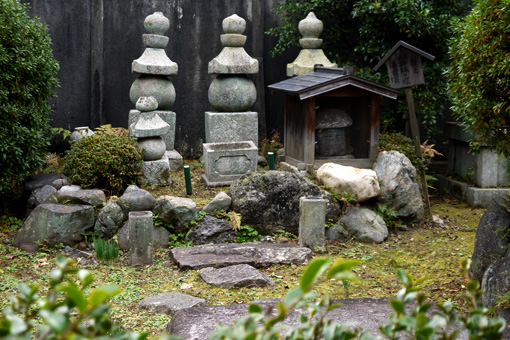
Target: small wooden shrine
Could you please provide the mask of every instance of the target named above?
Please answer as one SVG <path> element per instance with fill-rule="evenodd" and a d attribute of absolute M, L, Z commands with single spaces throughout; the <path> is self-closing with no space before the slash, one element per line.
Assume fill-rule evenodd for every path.
<path fill-rule="evenodd" d="M 393 99 L 397 98 L 398 90 L 365 79 L 354 75 L 352 67 L 336 68 L 328 68 L 317 65 L 312 72 L 288 79 L 268 86 L 272 91 L 285 94 L 284 132 L 284 161 L 303 170 L 317 169 L 326 162 L 331 162 L 363 168 L 371 168 L 377 154 L 376 145 L 379 140 L 380 118 L 380 101 L 382 96 Z"/>

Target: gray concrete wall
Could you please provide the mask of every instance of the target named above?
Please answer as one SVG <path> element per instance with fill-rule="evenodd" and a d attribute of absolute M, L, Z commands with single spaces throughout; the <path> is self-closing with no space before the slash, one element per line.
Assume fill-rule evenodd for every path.
<path fill-rule="evenodd" d="M 158 10 L 170 19 L 169 44 L 166 50 L 169 57 L 179 65 L 178 75 L 172 79 L 176 89 L 177 97 L 173 109 L 177 114 L 176 148 L 187 156 L 201 152 L 201 145 L 205 138 L 204 112 L 211 109 L 207 99 L 207 91 L 214 76 L 207 74 L 207 63 L 222 50 L 220 39 L 222 19 L 232 14 L 238 14 L 247 21 L 247 43 L 245 48 L 249 54 L 260 61 L 260 72 L 252 77 L 258 92 L 258 98 L 253 110 L 259 113 L 259 135 L 262 139 L 275 128 L 283 132 L 283 97 L 266 91 L 267 85 L 285 79 L 285 64 L 292 61 L 297 55 L 297 51 L 292 51 L 282 57 L 272 58 L 269 54 L 275 43 L 274 38 L 263 34 L 266 30 L 278 24 L 278 18 L 271 10 L 278 0 L 142 0 L 138 1 L 116 0 L 91 0 L 73 1 L 51 0 L 22 0 L 30 5 L 30 14 L 38 17 L 48 25 L 52 37 L 55 58 L 60 62 L 59 78 L 62 86 L 57 90 L 58 97 L 53 102 L 54 109 L 52 120 L 54 126 L 70 129 L 79 126 L 89 126 L 93 128 L 103 124 L 127 127 L 128 113 L 134 106 L 129 99 L 129 89 L 136 76 L 131 73 L 131 63 L 141 55 L 144 49 L 142 41 L 143 23 L 146 16 Z"/>

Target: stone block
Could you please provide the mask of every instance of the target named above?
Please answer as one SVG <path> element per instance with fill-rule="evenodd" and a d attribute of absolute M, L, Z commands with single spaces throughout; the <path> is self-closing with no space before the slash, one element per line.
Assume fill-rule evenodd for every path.
<path fill-rule="evenodd" d="M 157 114 L 160 118 L 170 126 L 168 132 L 162 135 L 162 137 L 165 142 L 166 146 L 166 150 L 169 151 L 174 149 L 175 140 L 176 118 L 176 113 L 172 111 L 159 110 L 152 111 Z M 137 121 L 140 116 L 141 112 L 134 109 L 129 111 L 128 126 L 132 125 Z"/>
<path fill-rule="evenodd" d="M 242 141 L 244 142 L 224 143 L 204 143 L 203 148 L 205 175 L 204 173 L 203 178 L 208 186 L 212 186 L 229 185 L 243 175 L 257 170 L 258 149 L 252 141 Z"/>
<path fill-rule="evenodd" d="M 173 172 L 177 172 L 183 170 L 183 158 L 177 151 L 173 150 L 167 150 L 165 153 L 165 157 L 167 157 L 169 161 L 170 171 Z"/>
<path fill-rule="evenodd" d="M 142 176 L 141 180 L 142 184 L 147 183 L 158 185 L 169 185 L 171 181 L 170 174 L 170 166 L 168 158 L 164 155 L 161 159 L 153 161 L 144 161 L 141 168 Z"/>
<path fill-rule="evenodd" d="M 206 143 L 222 143 L 248 141 L 252 141 L 258 147 L 258 116 L 257 112 L 205 112 L 205 121 Z"/>
<path fill-rule="evenodd" d="M 325 248 L 325 243 L 324 239 L 325 235 L 325 226 L 326 206 L 327 200 L 323 199 L 320 197 L 301 197 L 299 204 L 300 217 L 299 224 L 299 245 L 302 246 L 307 247 L 313 250 L 317 248 Z"/>
<path fill-rule="evenodd" d="M 129 212 L 129 234 L 130 243 L 129 262 L 131 266 L 138 266 L 153 265 L 153 213 L 148 211 Z"/>

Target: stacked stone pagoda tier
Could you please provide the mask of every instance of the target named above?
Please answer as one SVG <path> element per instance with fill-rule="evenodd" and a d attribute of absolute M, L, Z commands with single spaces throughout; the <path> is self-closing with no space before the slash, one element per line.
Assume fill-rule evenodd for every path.
<path fill-rule="evenodd" d="M 143 34 L 143 42 L 145 46 L 145 50 L 141 57 L 132 62 L 132 72 L 139 75 L 132 85 L 130 91 L 130 100 L 136 104 L 136 110 L 129 111 L 129 121 L 130 135 L 138 139 L 139 146 L 144 149 L 144 164 L 142 168 L 142 174 L 145 182 L 161 185 L 170 183 L 170 171 L 179 171 L 182 167 L 182 157 L 174 149 L 176 117 L 176 113 L 169 110 L 173 105 L 176 95 L 174 86 L 168 77 L 177 75 L 178 65 L 169 59 L 165 51 L 169 38 L 164 35 L 169 28 L 169 21 L 160 11 L 146 17 L 144 24 L 147 34 Z"/>
<path fill-rule="evenodd" d="M 221 35 L 221 42 L 224 47 L 220 54 L 208 63 L 208 73 L 217 75 L 209 87 L 208 98 L 211 105 L 216 111 L 205 112 L 205 120 L 206 142 L 203 146 L 205 173 L 203 177 L 208 186 L 228 185 L 246 173 L 256 171 L 257 166 L 258 142 L 258 114 L 250 110 L 256 100 L 257 95 L 255 86 L 247 75 L 258 73 L 258 61 L 248 55 L 244 49 L 246 38 L 243 34 L 246 28 L 246 21 L 235 14 L 223 20 L 223 31 L 226 33 Z"/>
<path fill-rule="evenodd" d="M 326 56 L 321 48 L 323 40 L 318 38 L 323 30 L 323 22 L 317 18 L 313 12 L 310 12 L 307 17 L 299 22 L 298 28 L 303 38 L 299 40 L 300 45 L 303 48 L 297 58 L 291 63 L 287 64 L 287 76 L 291 77 L 312 72 L 315 65 L 321 65 L 325 67 L 337 67 L 337 64 L 331 62 Z"/>

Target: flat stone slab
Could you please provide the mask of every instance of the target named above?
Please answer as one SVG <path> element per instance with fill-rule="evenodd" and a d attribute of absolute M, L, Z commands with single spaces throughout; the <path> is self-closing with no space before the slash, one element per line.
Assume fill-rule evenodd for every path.
<path fill-rule="evenodd" d="M 272 286 L 275 284 L 273 280 L 263 273 L 260 272 L 252 266 L 245 264 L 236 265 L 217 269 L 211 267 L 200 269 L 199 274 L 206 283 L 228 289 L 238 287 L 261 287 Z"/>
<path fill-rule="evenodd" d="M 200 307 L 181 310 L 175 314 L 165 329 L 173 335 L 182 337 L 187 340 L 203 340 L 208 339 L 210 333 L 215 329 L 218 322 L 228 325 L 232 325 L 237 320 L 248 314 L 248 304 L 236 304 L 238 305 L 216 306 Z M 389 315 L 393 312 L 386 298 L 375 298 L 373 299 L 366 298 L 362 299 L 355 299 L 337 300 L 336 303 L 341 303 L 342 306 L 329 312 L 326 317 L 340 324 L 348 324 L 352 329 L 357 328 L 361 328 L 373 331 L 372 336 L 382 335 L 378 330 L 379 326 L 390 324 Z M 288 316 L 283 322 L 284 325 L 299 325 L 299 316 L 306 312 L 302 309 L 292 309 Z M 464 331 L 459 334 L 458 339 L 468 339 L 467 333 Z M 261 305 L 266 310 L 275 304 L 273 303 L 262 303 Z M 411 308 L 410 306 L 407 311 L 410 312 Z M 282 331 L 284 337 L 287 334 Z"/>
<path fill-rule="evenodd" d="M 310 249 L 289 244 L 251 243 L 245 243 L 243 244 L 215 244 L 181 248 L 175 248 L 171 250 L 170 255 L 173 261 L 182 269 L 199 269 L 209 267 L 213 267 L 217 268 L 241 264 L 248 264 L 254 267 L 262 267 L 274 264 L 290 263 L 299 265 L 307 263 L 312 258 L 312 253 Z"/>
<path fill-rule="evenodd" d="M 138 305 L 139 308 L 146 309 L 158 313 L 167 314 L 173 316 L 177 312 L 183 309 L 195 307 L 206 306 L 206 300 L 188 295 L 176 292 L 171 292 L 169 293 L 161 294 L 149 297 L 141 301 Z"/>

